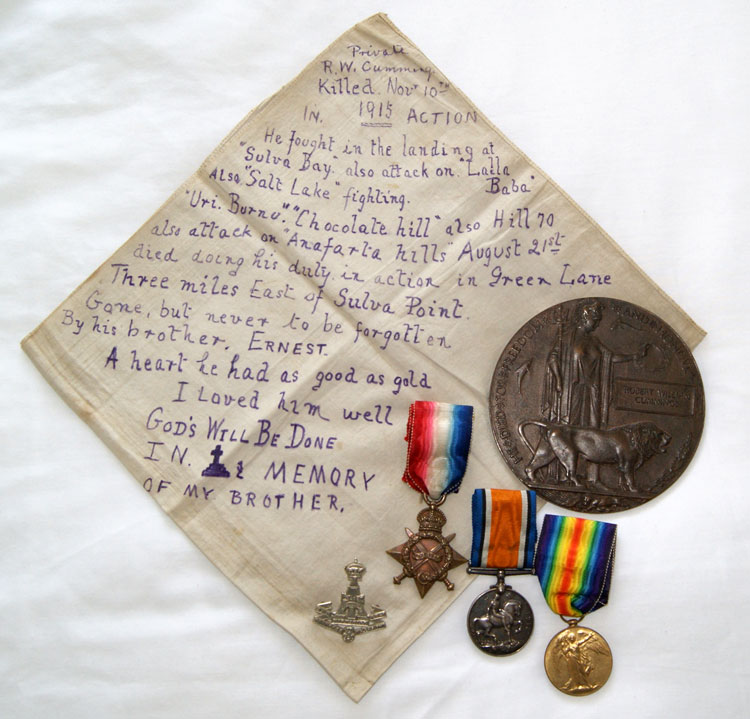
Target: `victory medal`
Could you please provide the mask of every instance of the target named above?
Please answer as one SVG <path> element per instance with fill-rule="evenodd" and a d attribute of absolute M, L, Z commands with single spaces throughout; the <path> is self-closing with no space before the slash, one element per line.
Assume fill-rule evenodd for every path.
<path fill-rule="evenodd" d="M 436 581 L 442 581 L 449 591 L 455 586 L 447 577 L 448 571 L 468 561 L 449 545 L 455 535 L 442 536 L 442 529 L 447 520 L 438 507 L 445 501 L 447 494 L 458 491 L 465 472 L 471 436 L 473 408 L 469 406 L 424 401 L 413 403 L 410 408 L 406 439 L 408 445 L 406 469 L 402 479 L 416 491 L 421 493 L 428 507 L 420 511 L 417 517 L 419 528 L 416 533 L 406 528 L 407 541 L 386 552 L 403 566 L 403 571 L 393 579 L 394 583 L 399 584 L 406 578 L 413 578 L 422 599 Z"/>
<path fill-rule="evenodd" d="M 590 694 L 601 688 L 609 678 L 612 668 L 612 654 L 607 642 L 596 631 L 578 624 L 585 615 L 607 604 L 615 551 L 616 525 L 582 518 L 545 515 L 535 557 L 535 570 L 548 606 L 567 623 L 568 627 L 552 638 L 545 652 L 545 670 L 552 684 L 562 692 L 576 697 Z"/>

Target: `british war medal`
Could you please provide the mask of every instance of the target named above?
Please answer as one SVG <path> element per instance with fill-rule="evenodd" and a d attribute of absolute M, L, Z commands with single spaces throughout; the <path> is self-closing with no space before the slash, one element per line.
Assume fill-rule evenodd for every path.
<path fill-rule="evenodd" d="M 535 570 L 548 606 L 569 625 L 551 640 L 545 652 L 545 668 L 548 678 L 557 689 L 569 695 L 587 695 L 600 689 L 608 679 L 612 668 L 612 654 L 605 639 L 593 630 L 578 624 L 584 616 L 607 604 L 615 552 L 616 525 L 600 521 L 546 514 L 539 538 L 535 558 Z"/>
<path fill-rule="evenodd" d="M 529 574 L 533 573 L 533 562 L 536 539 L 536 494 L 532 491 L 489 489 L 476 489 L 472 497 L 472 550 L 468 573 L 497 575 L 497 583 L 474 601 L 467 618 L 468 632 L 475 645 L 484 652 L 496 656 L 503 656 L 514 653 L 524 646 L 533 631 L 534 620 L 531 608 L 526 599 L 505 582 L 506 575 Z"/>
<path fill-rule="evenodd" d="M 533 613 L 527 600 L 505 583 L 506 575 L 532 574 L 536 534 L 536 494 L 532 491 L 489 489 L 476 489 L 472 497 L 472 547 L 470 565 L 466 571 L 476 574 L 495 574 L 498 582 L 474 601 L 467 618 L 467 629 L 472 640 L 479 649 L 494 656 L 503 656 L 514 653 L 525 645 L 532 633 L 534 622 Z"/>
<path fill-rule="evenodd" d="M 394 578 L 394 584 L 400 584 L 404 578 L 413 578 L 422 599 L 436 581 L 442 581 L 449 591 L 455 586 L 447 577 L 448 571 L 468 561 L 450 546 L 455 534 L 443 537 L 442 530 L 447 520 L 445 516 L 438 508 L 450 493 L 458 491 L 465 472 L 471 437 L 473 410 L 471 406 L 435 402 L 417 401 L 410 406 L 406 438 L 408 445 L 406 467 L 402 480 L 422 495 L 428 507 L 417 514 L 419 528 L 415 533 L 406 527 L 407 541 L 386 552 L 403 566 L 403 571 Z"/>

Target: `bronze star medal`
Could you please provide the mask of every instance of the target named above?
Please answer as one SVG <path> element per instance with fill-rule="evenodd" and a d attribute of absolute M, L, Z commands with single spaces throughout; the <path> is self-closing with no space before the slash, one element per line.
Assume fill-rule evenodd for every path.
<path fill-rule="evenodd" d="M 438 508 L 445 500 L 448 494 L 458 491 L 465 472 L 469 451 L 473 418 L 472 406 L 418 400 L 410 406 L 406 437 L 408 445 L 406 467 L 402 481 L 421 494 L 428 506 L 417 514 L 419 529 L 416 533 L 405 527 L 407 541 L 386 552 L 403 566 L 403 572 L 392 580 L 398 585 L 406 577 L 414 579 L 422 599 L 436 581 L 442 581 L 448 590 L 454 590 L 454 584 L 446 577 L 450 570 L 468 561 L 449 546 L 456 534 L 443 537 L 442 530 L 447 518 Z"/>
<path fill-rule="evenodd" d="M 433 502 L 429 502 L 429 508 L 421 510 L 417 516 L 419 524 L 418 532 L 413 532 L 408 528 L 404 528 L 408 538 L 403 544 L 386 551 L 389 555 L 402 564 L 404 571 L 393 579 L 394 583 L 399 585 L 404 578 L 413 578 L 422 599 L 436 581 L 442 581 L 448 590 L 453 590 L 454 584 L 446 577 L 450 570 L 469 561 L 451 547 L 450 542 L 455 538 L 455 532 L 443 538 L 441 531 L 447 520 L 445 516 Z"/>

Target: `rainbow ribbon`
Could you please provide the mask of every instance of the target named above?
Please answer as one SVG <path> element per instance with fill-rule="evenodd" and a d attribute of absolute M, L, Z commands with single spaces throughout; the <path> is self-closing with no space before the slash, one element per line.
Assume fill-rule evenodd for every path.
<path fill-rule="evenodd" d="M 472 496 L 472 541 L 471 566 L 504 569 L 516 568 L 521 569 L 533 567 L 534 551 L 537 533 L 536 526 L 536 492 L 527 491 L 492 489 L 476 489 Z"/>
<path fill-rule="evenodd" d="M 541 529 L 534 562 L 535 570 L 548 605 L 556 614 L 578 618 L 607 604 L 615 552 L 616 525 L 604 522 L 573 517 L 546 515 Z"/>
<path fill-rule="evenodd" d="M 414 489 L 434 499 L 458 491 L 466 469 L 472 429 L 473 407 L 436 402 L 417 401 L 410 406 L 406 438 L 408 444 L 406 468 L 402 479 Z"/>

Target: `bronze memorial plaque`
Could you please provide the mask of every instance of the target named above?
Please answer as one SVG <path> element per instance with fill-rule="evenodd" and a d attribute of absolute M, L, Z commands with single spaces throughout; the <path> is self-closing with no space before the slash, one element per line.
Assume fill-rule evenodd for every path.
<path fill-rule="evenodd" d="M 649 311 L 624 301 L 607 298 L 588 298 L 568 301 L 546 309 L 525 323 L 507 344 L 496 365 L 490 391 L 490 419 L 497 445 L 514 474 L 542 497 L 562 507 L 592 513 L 620 511 L 640 505 L 667 489 L 687 467 L 700 439 L 704 418 L 704 395 L 700 374 L 688 347 L 668 325 Z"/>

